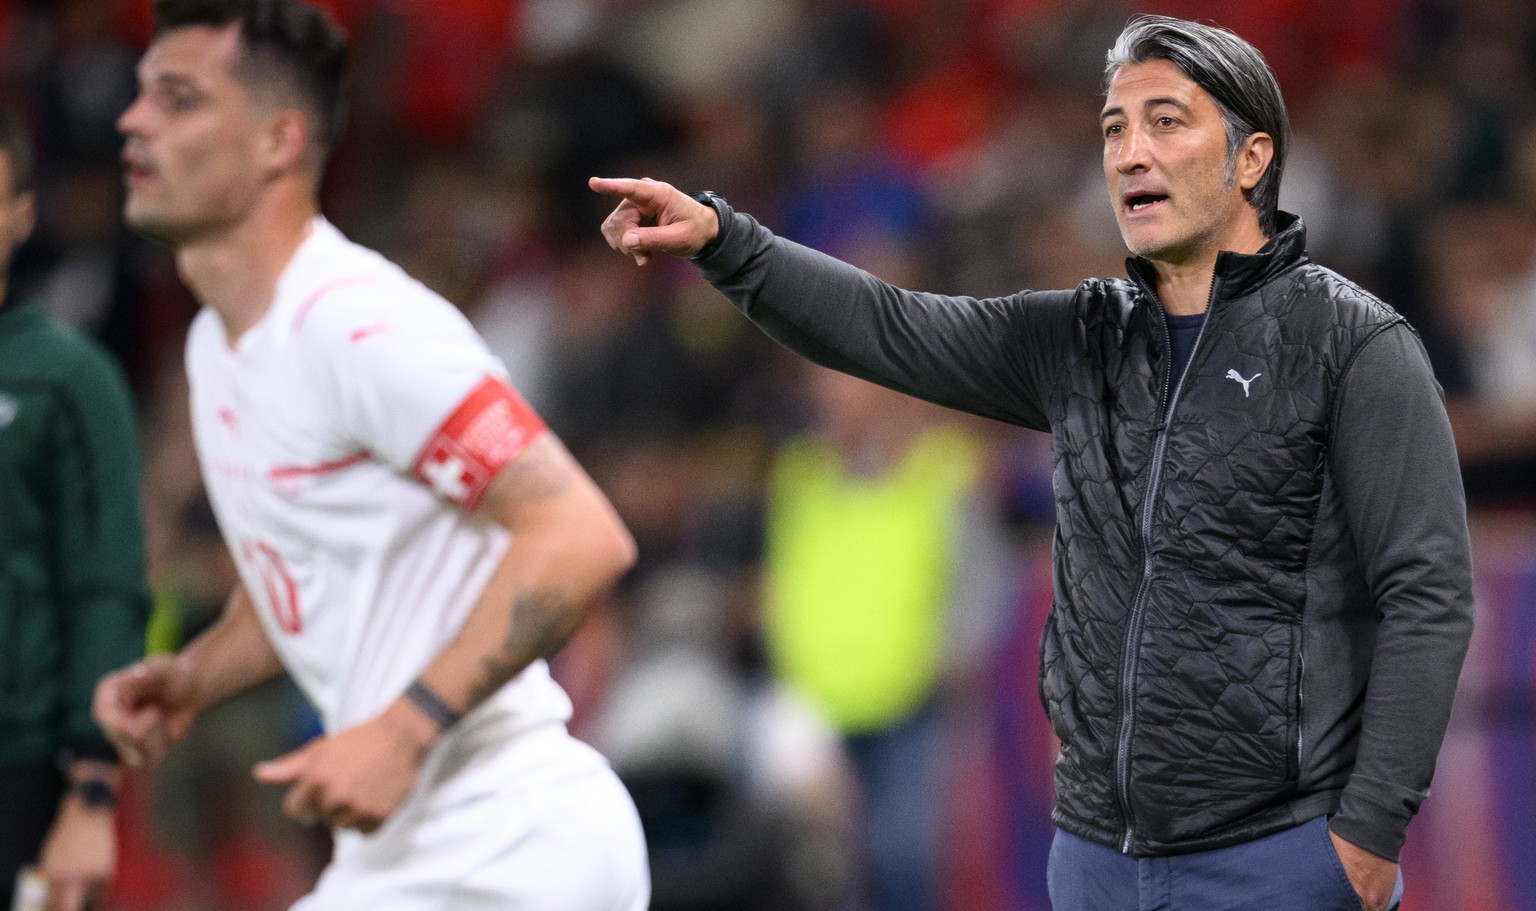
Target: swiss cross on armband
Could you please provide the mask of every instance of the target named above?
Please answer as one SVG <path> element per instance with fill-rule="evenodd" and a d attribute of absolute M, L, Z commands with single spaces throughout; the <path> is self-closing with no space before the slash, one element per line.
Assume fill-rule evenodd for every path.
<path fill-rule="evenodd" d="M 500 469 L 524 450 L 545 428 L 545 424 L 533 410 L 507 383 L 494 377 L 488 377 L 475 387 L 432 437 L 413 463 L 412 473 L 441 496 L 466 510 L 473 509 Z"/>

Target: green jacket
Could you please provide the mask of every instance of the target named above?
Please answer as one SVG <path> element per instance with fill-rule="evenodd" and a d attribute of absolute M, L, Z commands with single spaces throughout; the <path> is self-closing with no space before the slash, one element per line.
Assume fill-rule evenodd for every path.
<path fill-rule="evenodd" d="M 0 308 L 0 767 L 55 758 L 64 752 L 105 758 L 114 755 L 89 715 L 94 686 L 101 675 L 142 657 L 148 606 L 139 500 L 140 468 L 131 399 L 122 373 L 102 348 L 53 320 L 37 304 L 20 302 Z"/>

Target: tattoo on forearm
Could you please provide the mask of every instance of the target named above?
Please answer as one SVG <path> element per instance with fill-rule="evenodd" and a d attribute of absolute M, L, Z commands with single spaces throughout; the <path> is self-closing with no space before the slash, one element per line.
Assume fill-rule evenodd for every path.
<path fill-rule="evenodd" d="M 482 659 L 482 674 L 470 692 L 471 706 L 479 704 L 535 660 L 552 656 L 572 633 L 582 614 L 560 593 L 546 590 L 520 592 L 513 600 L 509 629 L 500 650 Z"/>

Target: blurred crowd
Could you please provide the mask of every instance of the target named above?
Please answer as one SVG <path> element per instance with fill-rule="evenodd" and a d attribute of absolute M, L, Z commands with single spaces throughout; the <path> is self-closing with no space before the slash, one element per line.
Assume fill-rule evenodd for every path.
<path fill-rule="evenodd" d="M 651 839 L 657 908 L 865 908 L 880 775 L 913 782 L 941 809 L 980 749 L 996 749 L 997 671 L 1011 642 L 1039 636 L 1018 611 L 1040 587 L 1053 510 L 1046 437 L 918 406 L 874 388 L 843 387 L 764 340 L 683 262 L 637 266 L 603 246 L 597 227 L 611 204 L 586 190 L 587 176 L 651 176 L 690 190 L 714 189 L 781 235 L 823 249 L 903 286 L 984 296 L 1122 274 L 1124 253 L 1104 190 L 1096 125 L 1104 51 L 1130 16 L 1147 11 L 1214 20 L 1253 41 L 1278 72 L 1296 133 L 1280 203 L 1306 221 L 1311 254 L 1394 304 L 1420 331 L 1449 400 L 1473 508 L 1482 516 L 1522 515 L 1536 503 L 1536 20 L 1523 0 L 1170 0 L 1154 5 L 1121 0 L 325 0 L 354 42 L 350 120 L 324 189 L 325 212 L 350 237 L 383 252 L 464 310 L 508 366 L 514 381 L 608 493 L 640 543 L 640 564 L 554 664 L 578 708 L 573 730 L 603 748 L 634 790 Z M 38 142 L 40 229 L 18 259 L 18 284 L 107 345 L 127 370 L 140 409 L 155 647 L 171 648 L 213 618 L 235 579 L 197 478 L 180 350 L 194 308 L 165 251 L 123 229 L 115 119 L 135 94 L 135 62 L 150 37 L 145 0 L 5 0 L 0 3 L 0 98 L 24 112 Z M 247 770 L 314 730 L 301 697 L 279 682 L 223 707 L 155 777 L 138 782 L 116 908 L 284 908 L 315 873 L 326 838 L 286 822 Z M 831 710 L 806 694 L 855 683 L 808 680 L 793 592 L 829 569 L 796 563 L 795 534 L 845 534 L 793 511 L 803 476 L 782 468 L 819 440 L 843 487 L 874 489 L 912 469 L 934 432 L 974 465 L 925 514 L 941 564 L 905 574 L 915 640 L 905 664 L 919 684 L 883 711 Z M 958 878 L 953 830 L 904 849 L 930 855 L 948 908 L 1028 907 Z M 862 751 L 869 735 L 916 729 L 930 760 L 899 774 Z M 878 526 L 917 514 L 915 495 L 886 499 Z M 1007 671 L 1031 704 L 1033 667 Z M 1048 789 L 1046 762 L 1018 763 Z M 868 567 L 869 579 L 889 581 L 893 567 Z M 857 622 L 881 627 L 878 605 Z"/>

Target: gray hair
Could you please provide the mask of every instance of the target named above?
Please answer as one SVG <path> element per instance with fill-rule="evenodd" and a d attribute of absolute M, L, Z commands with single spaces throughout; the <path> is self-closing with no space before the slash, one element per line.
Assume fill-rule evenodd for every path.
<path fill-rule="evenodd" d="M 1276 233 L 1279 188 L 1290 136 L 1288 117 L 1278 82 L 1262 55 L 1251 45 L 1226 28 L 1168 17 L 1147 15 L 1130 21 L 1106 56 L 1105 90 L 1121 67 L 1156 60 L 1168 60 L 1212 97 L 1222 116 L 1227 142 L 1227 178 L 1230 183 L 1235 174 L 1235 154 L 1239 145 L 1253 133 L 1268 133 L 1273 143 L 1273 159 L 1255 187 L 1244 195 L 1255 210 L 1266 237 Z"/>

